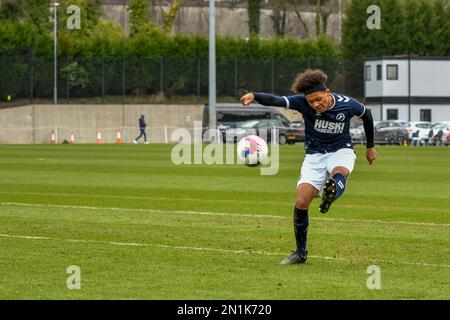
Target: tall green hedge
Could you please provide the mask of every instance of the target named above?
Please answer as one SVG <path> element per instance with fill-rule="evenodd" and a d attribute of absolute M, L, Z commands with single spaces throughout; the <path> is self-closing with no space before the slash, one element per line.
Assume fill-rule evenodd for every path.
<path fill-rule="evenodd" d="M 66 31 L 60 33 L 58 51 L 61 88 L 61 94 L 67 91 L 67 95 L 74 96 L 97 96 L 102 90 L 114 95 L 151 94 L 158 93 L 162 88 L 165 95 L 169 97 L 173 95 L 190 95 L 207 90 L 208 39 L 200 36 L 168 36 L 159 29 L 149 25 L 145 32 L 136 33 L 131 37 L 126 37 L 116 25 L 102 21 L 88 36 L 73 35 Z M 236 96 L 236 85 L 241 90 L 272 90 L 274 85 L 268 82 L 272 64 L 276 64 L 276 78 L 282 83 L 283 76 L 289 77 L 289 83 L 298 71 L 308 66 L 307 59 L 315 59 L 314 67 L 322 67 L 329 72 L 330 79 L 334 78 L 335 68 L 329 68 L 330 63 L 321 63 L 322 59 L 337 59 L 339 55 L 331 40 L 323 37 L 316 40 L 273 39 L 264 41 L 254 37 L 247 40 L 228 37 L 218 37 L 216 44 L 218 92 L 231 96 Z M 0 65 L 8 66 L 7 76 L 3 76 L 0 82 L 0 95 L 9 94 L 15 96 L 30 93 L 30 78 L 32 73 L 34 94 L 40 97 L 51 96 L 52 89 L 53 51 L 53 39 L 51 34 L 43 35 L 37 33 L 27 25 L 14 22 L 0 23 L 0 41 L 5 44 L 0 47 Z M 71 86 L 68 79 L 73 83 L 83 83 L 84 87 Z M 161 79 L 161 59 L 164 61 L 163 79 Z M 73 79 L 77 75 L 83 75 L 83 79 Z M 14 63 L 10 62 L 11 57 L 15 57 Z M 67 70 L 72 70 L 73 74 L 69 75 Z M 234 72 L 237 67 L 239 75 Z"/>
<path fill-rule="evenodd" d="M 148 21 L 147 13 L 148 1 L 138 0 L 130 1 L 131 34 L 127 36 L 122 27 L 115 22 L 100 19 L 101 7 L 98 0 L 74 0 L 62 2 L 58 9 L 58 49 L 59 93 L 63 96 L 97 96 L 101 93 L 116 95 L 155 94 L 162 90 L 165 96 L 180 95 L 206 94 L 208 86 L 208 39 L 202 36 L 168 35 L 158 26 Z M 321 37 L 316 40 L 273 39 L 264 40 L 254 37 L 247 39 L 238 39 L 230 37 L 218 37 L 216 42 L 217 54 L 217 83 L 219 95 L 235 96 L 239 90 L 287 90 L 295 74 L 308 66 L 325 68 L 332 80 L 336 71 L 327 59 L 337 59 L 339 54 L 330 39 Z M 2 73 L 0 80 L 0 101 L 5 95 L 23 96 L 50 97 L 53 89 L 53 41 L 50 5 L 51 0 L 17 0 L 0 6 L 0 69 Z M 65 20 L 68 16 L 66 9 L 69 4 L 77 4 L 81 9 L 82 30 L 68 30 L 65 26 Z M 257 33 L 258 15 L 253 14 L 253 34 Z M 260 0 L 254 0 L 252 8 L 257 9 Z"/>

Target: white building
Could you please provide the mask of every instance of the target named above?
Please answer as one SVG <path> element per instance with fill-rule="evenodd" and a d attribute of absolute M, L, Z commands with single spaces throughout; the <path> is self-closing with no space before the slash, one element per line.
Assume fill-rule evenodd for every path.
<path fill-rule="evenodd" d="M 418 57 L 396 56 L 366 59 L 364 66 L 364 97 L 366 106 L 372 110 L 374 120 L 433 121 L 431 122 L 450 121 L 450 57 Z"/>

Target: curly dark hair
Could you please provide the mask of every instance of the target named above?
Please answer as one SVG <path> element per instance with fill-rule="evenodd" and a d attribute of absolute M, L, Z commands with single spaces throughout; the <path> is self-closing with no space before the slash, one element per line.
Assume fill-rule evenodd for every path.
<path fill-rule="evenodd" d="M 308 69 L 303 72 L 297 75 L 292 85 L 291 90 L 296 93 L 303 93 L 307 90 L 327 81 L 327 76 L 322 70 L 318 69 Z"/>

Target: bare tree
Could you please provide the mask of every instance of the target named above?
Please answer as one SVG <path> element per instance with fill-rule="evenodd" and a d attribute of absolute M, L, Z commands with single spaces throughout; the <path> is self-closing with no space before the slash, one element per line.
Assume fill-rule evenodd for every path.
<path fill-rule="evenodd" d="M 331 15 L 333 11 L 333 8 L 338 8 L 338 0 L 321 0 L 323 1 L 323 5 L 327 5 L 326 6 L 325 8 L 320 5 L 320 9 L 319 11 L 321 18 L 321 32 L 323 33 L 327 33 L 328 27 L 327 29 L 328 24 L 328 20 Z M 320 0 L 317 1 L 320 2 Z"/>
<path fill-rule="evenodd" d="M 307 24 L 304 20 L 301 15 L 300 5 L 306 1 L 298 0 L 292 0 L 292 8 L 298 20 L 303 27 L 305 31 L 305 34 L 306 38 L 310 38 L 311 37 L 308 25 Z"/>
<path fill-rule="evenodd" d="M 315 22 L 316 30 L 316 36 L 320 35 L 322 32 L 322 26 L 321 22 L 322 18 L 321 11 L 322 11 L 321 6 L 321 0 L 316 0 L 316 18 Z"/>
<path fill-rule="evenodd" d="M 275 33 L 278 37 L 284 37 L 287 31 L 286 30 L 286 26 L 287 12 L 289 8 L 289 5 L 287 0 L 269 0 L 268 2 L 270 6 L 272 9 L 272 13 L 270 17 L 272 21 L 273 29 Z"/>
<path fill-rule="evenodd" d="M 312 0 L 268 0 L 269 5 L 272 9 L 272 13 L 271 18 L 274 30 L 277 36 L 283 37 L 287 32 L 292 31 L 287 29 L 287 20 L 289 12 L 293 12 L 304 30 L 305 36 L 307 38 L 311 38 L 310 29 L 307 23 L 302 15 L 302 11 L 301 6 L 307 5 Z"/>

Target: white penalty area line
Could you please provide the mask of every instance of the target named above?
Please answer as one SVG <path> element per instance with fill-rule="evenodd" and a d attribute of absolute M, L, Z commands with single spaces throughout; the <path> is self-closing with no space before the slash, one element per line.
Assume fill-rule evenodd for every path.
<path fill-rule="evenodd" d="M 187 214 L 199 215 L 218 216 L 261 218 L 269 218 L 286 220 L 287 219 L 292 219 L 291 215 L 289 217 L 278 215 L 245 214 L 232 213 L 216 212 L 192 211 L 168 210 L 155 209 L 133 208 L 105 207 L 85 206 L 63 205 L 40 204 L 9 202 L 0 202 L 0 205 L 5 206 L 20 206 L 31 207 L 52 208 L 88 210 L 130 211 L 152 213 L 164 213 Z M 319 217 L 310 217 L 311 220 L 326 221 L 366 223 L 389 224 L 411 225 L 418 226 L 449 227 L 450 227 L 450 224 L 446 224 L 423 222 L 397 221 L 391 221 L 368 219 L 354 219 Z"/>
<path fill-rule="evenodd" d="M 27 240 L 43 240 L 64 242 L 92 244 L 102 244 L 127 247 L 147 247 L 168 249 L 197 251 L 241 254 L 271 256 L 284 256 L 286 253 L 280 253 L 268 252 L 257 250 L 244 250 L 200 247 L 176 246 L 160 244 L 137 243 L 129 242 L 120 242 L 95 240 L 66 239 L 49 237 L 39 236 L 13 235 L 7 234 L 0 234 L 0 238 L 26 239 Z M 370 263 L 378 263 L 397 264 L 417 266 L 428 267 L 435 267 L 450 268 L 450 265 L 414 262 L 379 260 L 371 260 Z M 337 261 L 350 262 L 350 259 L 325 256 L 309 255 L 308 258 L 333 261 Z"/>

